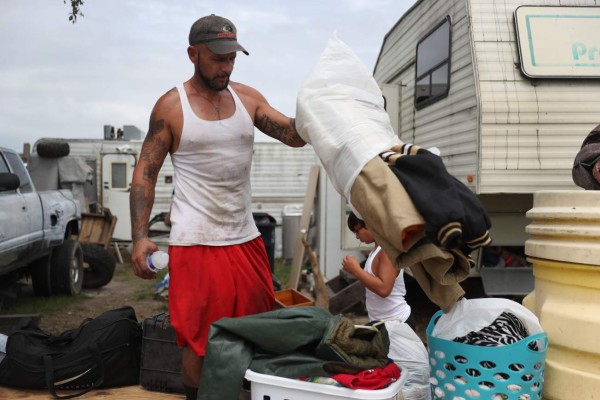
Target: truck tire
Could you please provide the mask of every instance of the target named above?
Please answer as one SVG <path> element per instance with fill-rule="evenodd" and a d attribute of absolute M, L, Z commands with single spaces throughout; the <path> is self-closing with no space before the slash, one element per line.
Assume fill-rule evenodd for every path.
<path fill-rule="evenodd" d="M 62 141 L 43 141 L 36 144 L 37 153 L 40 157 L 49 158 L 58 158 L 68 156 L 70 152 L 70 147 L 68 142 Z"/>
<path fill-rule="evenodd" d="M 58 295 L 65 295 L 69 296 L 81 293 L 83 281 L 83 252 L 79 241 L 66 240 L 63 244 L 53 249 L 51 260 L 51 269 L 52 293 Z"/>
<path fill-rule="evenodd" d="M 50 296 L 52 293 L 51 266 L 51 256 L 46 256 L 39 259 L 30 264 L 30 273 L 32 281 L 32 285 L 34 292 L 35 296 Z"/>
<path fill-rule="evenodd" d="M 112 280 L 115 269 L 116 263 L 114 258 L 107 250 L 100 246 L 93 244 L 85 243 L 81 243 L 81 247 L 83 252 L 84 267 L 83 284 L 83 288 L 91 289 L 99 288 L 106 285 Z"/>

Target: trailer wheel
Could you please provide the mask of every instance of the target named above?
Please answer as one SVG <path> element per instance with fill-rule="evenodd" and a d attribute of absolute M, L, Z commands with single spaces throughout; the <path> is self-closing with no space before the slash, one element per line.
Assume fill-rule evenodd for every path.
<path fill-rule="evenodd" d="M 37 153 L 40 157 L 51 158 L 58 158 L 68 156 L 70 152 L 70 147 L 68 142 L 62 141 L 43 141 L 36 144 Z"/>
<path fill-rule="evenodd" d="M 81 243 L 81 247 L 83 252 L 84 269 L 83 280 L 83 288 L 90 289 L 99 288 L 106 285 L 112 280 L 115 269 L 116 263 L 114 258 L 107 250 L 100 246 L 93 244 L 85 243 Z"/>
<path fill-rule="evenodd" d="M 51 266 L 51 256 L 46 256 L 31 263 L 29 267 L 32 281 L 32 285 L 34 292 L 35 296 L 50 296 L 52 293 Z"/>
<path fill-rule="evenodd" d="M 71 240 L 66 240 L 63 244 L 53 249 L 51 260 L 51 269 L 52 291 L 53 294 L 70 296 L 81 292 L 83 281 L 83 252 L 79 242 Z"/>

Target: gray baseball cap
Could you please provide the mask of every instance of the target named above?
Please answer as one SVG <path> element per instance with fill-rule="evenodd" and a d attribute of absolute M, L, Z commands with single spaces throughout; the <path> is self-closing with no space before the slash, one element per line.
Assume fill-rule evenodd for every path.
<path fill-rule="evenodd" d="M 195 45 L 201 43 L 205 44 L 210 50 L 216 54 L 226 54 L 238 51 L 243 51 L 246 55 L 250 55 L 237 41 L 237 31 L 234 24 L 229 20 L 225 18 L 213 14 L 200 18 L 192 26 L 189 35 L 189 45 Z"/>

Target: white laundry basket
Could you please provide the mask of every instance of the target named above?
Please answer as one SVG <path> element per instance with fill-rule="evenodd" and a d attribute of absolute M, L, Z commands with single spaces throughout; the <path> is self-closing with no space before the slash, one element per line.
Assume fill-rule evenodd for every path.
<path fill-rule="evenodd" d="M 377 390 L 369 390 L 353 389 L 303 381 L 295 379 L 284 378 L 275 376 L 262 374 L 249 370 L 246 371 L 245 378 L 251 382 L 251 400 L 332 400 L 353 399 L 376 400 L 402 400 L 401 391 L 406 380 L 407 374 L 406 370 L 401 367 L 400 379 L 385 388 Z"/>

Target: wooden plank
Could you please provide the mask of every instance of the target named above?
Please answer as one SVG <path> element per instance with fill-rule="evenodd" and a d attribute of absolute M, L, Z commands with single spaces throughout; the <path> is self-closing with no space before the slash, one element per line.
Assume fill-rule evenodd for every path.
<path fill-rule="evenodd" d="M 340 274 L 338 276 L 327 282 L 328 292 L 330 293 L 329 304 L 329 310 L 333 315 L 342 314 L 348 311 L 359 307 L 363 308 L 365 299 L 365 289 L 361 282 L 357 280 L 350 283 L 346 282 Z"/>
<path fill-rule="evenodd" d="M 320 169 L 320 165 L 314 165 L 310 168 L 308 183 L 303 205 L 303 212 L 299 223 L 298 232 L 296 232 L 296 236 L 295 245 L 288 283 L 288 288 L 293 289 L 297 289 L 301 273 L 302 260 L 303 260 L 305 248 L 301 240 L 302 234 L 302 230 L 308 231 L 311 215 L 314 207 Z"/>
<path fill-rule="evenodd" d="M 102 214 L 86 213 L 82 213 L 82 218 L 81 233 L 75 238 L 80 242 L 85 243 L 96 244 L 108 249 L 117 221 L 117 217 L 113 215 L 107 207 Z"/>
<path fill-rule="evenodd" d="M 110 388 L 93 390 L 77 398 L 78 399 L 117 399 L 140 400 L 161 400 L 176 399 L 180 400 L 186 397 L 182 394 L 175 394 L 150 391 L 146 390 L 140 386 L 129 386 L 118 388 Z M 53 398 L 47 390 L 34 390 L 10 388 L 0 386 L 0 399 L 38 400 L 51 400 Z M 58 394 L 63 396 L 67 394 L 76 393 L 76 391 L 62 391 Z"/>

